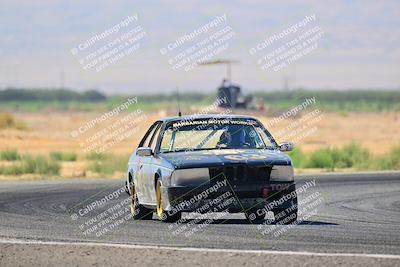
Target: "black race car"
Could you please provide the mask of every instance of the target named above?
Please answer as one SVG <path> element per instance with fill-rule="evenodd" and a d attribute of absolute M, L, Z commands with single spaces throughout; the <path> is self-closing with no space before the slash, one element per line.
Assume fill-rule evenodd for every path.
<path fill-rule="evenodd" d="M 258 120 L 252 117 L 233 115 L 207 115 L 195 116 L 187 116 L 162 119 L 153 123 L 146 133 L 129 160 L 126 187 L 127 192 L 131 195 L 131 210 L 134 219 L 152 219 L 153 211 L 161 221 L 172 222 L 181 219 L 182 212 L 227 212 L 232 213 L 243 212 L 251 222 L 263 220 L 267 211 L 274 211 L 275 221 L 284 224 L 296 222 L 297 216 L 297 197 L 295 189 L 292 163 L 290 158 L 281 151 L 291 151 L 293 146 L 290 142 L 279 145 Z"/>

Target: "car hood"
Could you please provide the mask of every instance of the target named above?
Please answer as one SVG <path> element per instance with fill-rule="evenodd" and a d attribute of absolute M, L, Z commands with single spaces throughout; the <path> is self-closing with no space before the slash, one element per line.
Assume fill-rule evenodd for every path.
<path fill-rule="evenodd" d="M 286 155 L 280 151 L 272 150 L 250 149 L 225 149 L 221 150 L 212 150 L 194 151 L 182 152 L 164 153 L 159 156 L 168 161 L 177 169 L 207 167 L 211 167 L 236 164 L 259 165 L 265 164 L 266 165 L 291 165 L 291 159 Z"/>

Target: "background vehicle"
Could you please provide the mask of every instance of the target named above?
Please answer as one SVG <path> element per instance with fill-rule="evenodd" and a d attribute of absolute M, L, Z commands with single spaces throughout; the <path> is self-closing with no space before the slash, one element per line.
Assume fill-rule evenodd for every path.
<path fill-rule="evenodd" d="M 234 60 L 224 59 L 226 60 L 215 60 L 203 62 L 198 65 L 206 65 L 204 66 L 213 65 L 226 65 L 226 73 L 225 77 L 222 82 L 221 86 L 217 90 L 217 101 L 223 99 L 227 99 L 227 101 L 219 101 L 219 108 L 246 109 L 256 109 L 255 98 L 251 95 L 247 95 L 242 92 L 241 86 L 232 83 L 232 64 L 238 64 L 240 61 Z"/>

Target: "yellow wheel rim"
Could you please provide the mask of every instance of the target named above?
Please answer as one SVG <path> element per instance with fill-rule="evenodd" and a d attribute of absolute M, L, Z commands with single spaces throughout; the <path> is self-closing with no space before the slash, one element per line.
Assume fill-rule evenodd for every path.
<path fill-rule="evenodd" d="M 131 187 L 131 198 L 130 209 L 132 214 L 135 214 L 135 189 L 133 185 Z"/>
<path fill-rule="evenodd" d="M 159 182 L 158 181 L 156 191 L 157 205 L 156 212 L 158 217 L 161 218 L 163 217 L 163 213 L 164 213 L 162 202 L 161 195 L 161 186 Z"/>

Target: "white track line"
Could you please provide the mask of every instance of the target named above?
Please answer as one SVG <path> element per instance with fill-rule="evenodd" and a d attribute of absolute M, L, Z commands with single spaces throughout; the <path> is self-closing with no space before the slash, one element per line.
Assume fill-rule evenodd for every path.
<path fill-rule="evenodd" d="M 202 248 L 195 248 L 173 247 L 164 246 L 148 245 L 138 245 L 122 244 L 106 243 L 84 242 L 63 242 L 49 241 L 29 240 L 7 239 L 0 239 L 0 244 L 28 244 L 51 245 L 57 245 L 64 246 L 62 245 L 85 246 L 110 247 L 120 248 L 143 249 L 155 249 L 174 250 L 179 251 L 202 252 L 212 252 L 217 253 L 221 252 L 226 253 L 241 253 L 260 254 L 283 255 L 313 256 L 326 257 L 362 257 L 377 258 L 396 259 L 400 259 L 400 255 L 380 254 L 373 254 L 351 253 L 328 253 L 308 252 L 286 251 L 262 250 L 250 250 L 228 249 Z"/>

